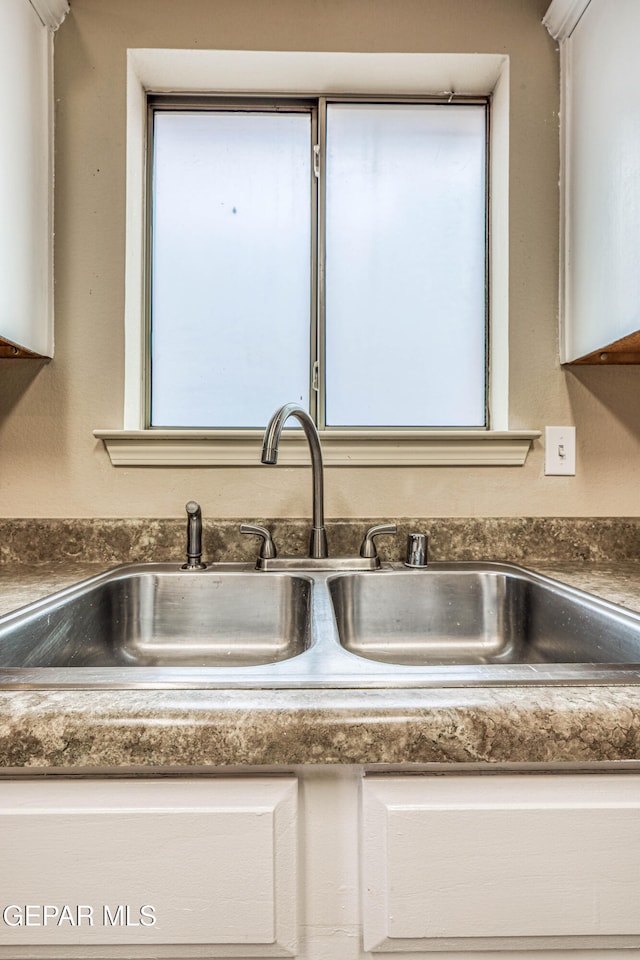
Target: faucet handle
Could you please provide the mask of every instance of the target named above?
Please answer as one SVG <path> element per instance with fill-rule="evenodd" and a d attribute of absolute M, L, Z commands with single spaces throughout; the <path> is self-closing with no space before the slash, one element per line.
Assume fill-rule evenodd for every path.
<path fill-rule="evenodd" d="M 360 549 L 360 556 L 364 558 L 373 559 L 377 558 L 377 553 L 374 538 L 380 535 L 397 533 L 397 526 L 393 523 L 385 523 L 376 525 L 368 529 L 366 533 Z"/>
<path fill-rule="evenodd" d="M 245 534 L 254 535 L 262 538 L 262 542 L 259 554 L 259 559 L 274 559 L 277 555 L 277 550 L 270 531 L 266 528 L 262 526 L 254 524 L 244 523 L 240 525 L 240 533 Z"/>

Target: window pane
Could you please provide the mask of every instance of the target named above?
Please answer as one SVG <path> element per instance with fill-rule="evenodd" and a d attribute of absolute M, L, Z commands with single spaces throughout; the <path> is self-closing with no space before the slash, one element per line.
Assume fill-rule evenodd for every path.
<path fill-rule="evenodd" d="M 151 320 L 152 335 L 151 416 L 152 426 L 263 426 L 272 412 L 285 400 L 299 400 L 306 406 L 309 400 L 311 271 L 311 211 L 310 192 L 311 118 L 309 113 L 157 113 L 154 119 L 154 155 Z"/>
<path fill-rule="evenodd" d="M 326 263 L 326 422 L 334 426 L 475 426 L 485 425 L 485 361 L 486 339 L 485 300 L 485 108 L 481 106 L 331 104 L 327 112 Z"/>

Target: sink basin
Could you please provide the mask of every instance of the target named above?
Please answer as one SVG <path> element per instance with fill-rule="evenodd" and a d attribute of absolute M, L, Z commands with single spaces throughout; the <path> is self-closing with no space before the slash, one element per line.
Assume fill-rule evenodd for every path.
<path fill-rule="evenodd" d="M 296 657 L 311 644 L 311 582 L 303 576 L 282 576 L 263 579 L 251 573 L 204 571 L 184 572 L 174 565 L 150 564 L 119 569 L 72 588 L 0 621 L 0 668 L 83 667 L 240 667 L 269 664 Z"/>
<path fill-rule="evenodd" d="M 357 572 L 337 560 L 332 570 L 313 567 L 299 573 L 257 571 L 248 564 L 214 564 L 202 571 L 184 572 L 175 564 L 131 564 L 109 571 L 0 618 L 0 689 L 82 688 L 271 689 L 510 686 L 562 684 L 640 684 L 640 615 L 520 567 L 494 563 L 431 564 L 427 569 L 411 571 L 396 563 L 375 571 Z"/>
<path fill-rule="evenodd" d="M 388 576 L 347 574 L 330 579 L 329 588 L 341 645 L 352 654 L 375 661 L 410 666 L 505 664 L 640 664 L 640 618 L 630 612 L 521 569 L 502 565 L 463 564 L 429 568 L 424 571 L 398 571 Z"/>

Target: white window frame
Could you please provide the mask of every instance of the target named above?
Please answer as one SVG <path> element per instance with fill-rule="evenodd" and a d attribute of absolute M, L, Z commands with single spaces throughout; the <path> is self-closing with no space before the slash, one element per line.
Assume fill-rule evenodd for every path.
<path fill-rule="evenodd" d="M 105 443 L 114 465 L 256 465 L 262 431 L 221 429 L 197 430 L 145 429 L 146 273 L 145 235 L 147 102 L 148 93 L 214 93 L 227 94 L 432 96 L 450 93 L 491 97 L 490 139 L 489 282 L 490 349 L 488 401 L 491 429 L 413 430 L 348 430 L 320 432 L 327 465 L 522 465 L 538 430 L 512 431 L 508 430 L 509 354 L 508 344 L 509 136 L 509 57 L 502 54 L 391 54 L 206 50 L 129 49 L 127 59 L 127 122 L 124 429 L 93 431 Z M 291 464 L 308 464 L 308 452 L 298 432 L 290 431 L 280 459 Z M 273 411 L 265 410 L 265 424 Z"/>

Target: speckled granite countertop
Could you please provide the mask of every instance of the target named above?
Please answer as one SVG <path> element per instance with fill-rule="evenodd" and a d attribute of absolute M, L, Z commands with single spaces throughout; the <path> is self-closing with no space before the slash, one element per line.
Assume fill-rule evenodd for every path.
<path fill-rule="evenodd" d="M 6 771 L 41 772 L 54 768 L 68 772 L 168 768 L 208 768 L 246 765 L 287 766 L 294 764 L 582 764 L 640 761 L 640 686 L 515 687 L 509 688 L 346 690 L 26 690 L 0 693 L 0 767 Z M 12 563 L 0 567 L 0 614 L 106 569 L 106 564 L 65 561 L 24 567 Z M 640 612 L 640 562 L 529 564 L 532 568 Z"/>

